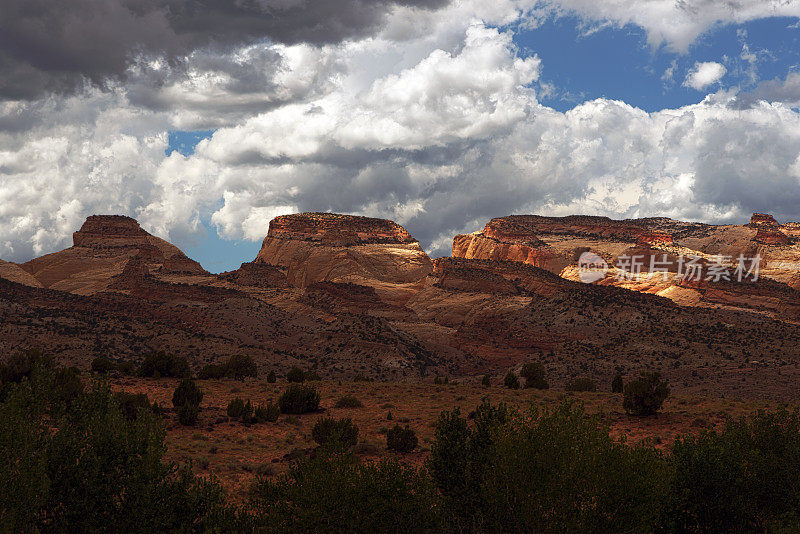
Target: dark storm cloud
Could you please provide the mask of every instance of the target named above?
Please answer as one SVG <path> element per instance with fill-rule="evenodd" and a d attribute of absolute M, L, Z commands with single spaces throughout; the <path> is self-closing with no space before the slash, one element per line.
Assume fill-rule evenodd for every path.
<path fill-rule="evenodd" d="M 72 0 L 68 2 L 49 0 L 0 0 L 0 98 L 24 99 L 37 97 L 46 92 L 73 92 L 88 83 L 101 86 L 110 79 L 123 77 L 127 68 L 137 57 L 162 56 L 174 61 L 193 50 L 207 46 L 225 47 L 265 38 L 284 43 L 308 42 L 314 44 L 334 43 L 349 38 L 367 35 L 379 28 L 388 10 L 394 5 L 439 8 L 448 0 Z"/>

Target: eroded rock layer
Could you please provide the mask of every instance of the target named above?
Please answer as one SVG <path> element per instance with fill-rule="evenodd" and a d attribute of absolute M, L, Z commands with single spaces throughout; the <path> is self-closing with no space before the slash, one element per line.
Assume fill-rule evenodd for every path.
<path fill-rule="evenodd" d="M 349 282 L 364 285 L 372 285 L 384 283 L 401 284 L 414 283 L 424 278 L 432 268 L 431 261 L 415 239 L 402 227 L 391 221 L 357 216 L 322 213 L 308 213 L 278 217 L 271 222 L 268 234 L 255 261 L 286 268 L 288 281 L 292 286 L 305 287 L 318 281 Z"/>
<path fill-rule="evenodd" d="M 44 287 L 82 294 L 91 294 L 106 289 L 114 277 L 121 274 L 130 260 L 135 257 L 143 264 L 148 273 L 163 275 L 203 275 L 207 274 L 199 264 L 185 256 L 177 247 L 144 231 L 134 218 L 114 215 L 95 215 L 87 218 L 81 228 L 73 234 L 73 246 L 62 251 L 38 257 L 20 266 L 31 275 Z"/>
<path fill-rule="evenodd" d="M 480 233 L 455 236 L 452 256 L 461 258 L 519 262 L 544 268 L 570 280 L 583 281 L 580 260 L 584 252 L 592 252 L 607 262 L 608 272 L 591 281 L 595 283 L 665 296 L 682 305 L 723 305 L 763 311 L 791 319 L 798 319 L 796 290 L 800 287 L 800 248 L 797 239 L 799 225 L 795 223 L 780 224 L 769 214 L 754 214 L 748 225 L 712 225 L 677 221 L 665 218 L 651 218 L 616 221 L 604 217 L 572 216 L 565 217 L 513 216 L 492 219 Z M 690 275 L 684 262 L 694 258 L 702 283 L 689 283 L 680 276 Z M 777 283 L 752 285 L 758 277 Z M 724 266 L 725 275 L 720 279 L 712 278 Z"/>

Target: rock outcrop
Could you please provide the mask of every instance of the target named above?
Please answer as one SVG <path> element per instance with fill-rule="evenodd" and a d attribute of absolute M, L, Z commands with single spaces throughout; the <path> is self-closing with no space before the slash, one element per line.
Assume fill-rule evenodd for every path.
<path fill-rule="evenodd" d="M 789 238 L 787 234 L 782 231 L 781 227 L 774 218 L 774 217 L 768 214 L 754 213 L 751 218 L 750 226 L 756 228 L 757 232 L 754 240 L 759 243 L 778 246 L 789 245 Z"/>
<path fill-rule="evenodd" d="M 239 286 L 261 288 L 284 288 L 289 287 L 288 285 L 285 268 L 280 267 L 260 262 L 250 262 L 246 263 L 242 263 L 239 269 L 218 274 L 220 279 L 230 282 Z"/>
<path fill-rule="evenodd" d="M 671 237 L 668 233 L 657 230 L 650 230 L 642 225 L 629 221 L 615 221 L 606 217 L 586 216 L 548 217 L 529 215 L 513 215 L 490 220 L 482 232 L 455 236 L 453 244 L 453 256 L 470 259 L 517 261 L 543 268 L 556 274 L 577 261 L 581 253 L 589 250 L 602 249 L 601 256 L 605 255 L 611 260 L 633 244 L 640 243 L 650 244 L 670 242 Z"/>
<path fill-rule="evenodd" d="M 431 261 L 415 239 L 403 228 L 392 221 L 357 216 L 326 213 L 305 213 L 278 217 L 271 221 L 268 234 L 264 240 L 255 262 L 286 268 L 287 280 L 291 285 L 302 288 L 319 281 L 349 282 L 361 285 L 378 286 L 389 284 L 406 284 L 418 282 L 430 272 L 432 267 Z"/>
<path fill-rule="evenodd" d="M 39 257 L 21 265 L 24 270 L 35 278 L 43 287 L 83 294 L 91 294 L 106 289 L 114 277 L 121 274 L 130 260 L 136 256 L 149 274 L 189 276 L 207 275 L 200 264 L 188 258 L 175 246 L 144 231 L 135 219 L 126 216 L 108 215 L 95 215 L 87 218 L 81 228 L 73 234 L 73 246 L 62 251 Z"/>
<path fill-rule="evenodd" d="M 793 245 L 793 233 L 800 233 L 800 225 L 793 223 L 781 226 L 770 214 L 754 214 L 748 225 L 713 225 L 682 222 L 664 218 L 651 218 L 616 221 L 603 217 L 576 216 L 562 217 L 514 216 L 492 219 L 481 232 L 454 237 L 453 256 L 461 258 L 519 262 L 544 268 L 569 280 L 582 281 L 578 260 L 583 252 L 591 251 L 607 262 L 609 271 L 593 283 L 665 296 L 682 305 L 725 305 L 791 316 L 795 309 L 793 289 L 800 289 L 800 247 Z M 681 259 L 696 258 L 704 279 L 717 265 L 724 264 L 730 276 L 730 284 L 691 284 L 676 277 L 684 267 Z M 780 283 L 780 291 L 771 286 L 745 287 L 741 284 L 752 284 L 752 274 L 745 273 L 744 280 L 737 285 L 735 271 L 740 257 L 747 261 L 758 259 L 760 276 Z M 745 296 L 751 289 L 754 296 L 750 304 Z"/>

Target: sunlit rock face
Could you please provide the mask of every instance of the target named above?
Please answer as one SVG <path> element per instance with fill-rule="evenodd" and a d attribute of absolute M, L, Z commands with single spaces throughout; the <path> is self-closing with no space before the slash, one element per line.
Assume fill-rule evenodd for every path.
<path fill-rule="evenodd" d="M 543 268 L 574 281 L 581 281 L 579 259 L 584 252 L 592 252 L 608 263 L 608 272 L 594 283 L 664 296 L 682 305 L 728 306 L 764 310 L 786 317 L 796 316 L 798 299 L 795 292 L 800 286 L 800 246 L 797 239 L 800 234 L 800 223 L 779 224 L 771 215 L 755 213 L 747 225 L 712 225 L 678 221 L 666 218 L 648 218 L 617 221 L 605 217 L 583 216 L 552 217 L 517 215 L 492 219 L 481 232 L 455 236 L 452 255 L 456 258 L 519 262 Z M 681 258 L 697 257 L 705 277 L 711 265 L 721 261 L 728 269 L 731 280 L 693 282 L 677 278 Z M 752 284 L 752 273 L 739 283 L 735 271 L 739 258 L 758 259 L 758 277 L 774 283 Z M 625 276 L 624 270 L 631 257 L 636 257 L 642 270 L 640 274 Z M 667 273 L 651 272 L 652 265 L 659 265 Z"/>
<path fill-rule="evenodd" d="M 114 277 L 121 274 L 131 259 L 135 257 L 148 273 L 163 276 L 197 276 L 207 274 L 199 264 L 186 256 L 175 246 L 148 233 L 140 227 L 136 220 L 126 216 L 110 215 L 93 215 L 88 218 L 77 232 L 73 233 L 73 246 L 62 251 L 36 258 L 20 266 L 44 287 L 82 294 L 91 294 L 106 289 Z"/>
<path fill-rule="evenodd" d="M 389 284 L 413 284 L 423 279 L 432 269 L 431 260 L 412 236 L 401 226 L 388 220 L 330 213 L 306 213 L 276 217 L 271 221 L 268 234 L 264 240 L 256 262 L 284 267 L 290 284 L 301 288 L 320 281 L 345 282 L 374 286 L 385 286 Z"/>

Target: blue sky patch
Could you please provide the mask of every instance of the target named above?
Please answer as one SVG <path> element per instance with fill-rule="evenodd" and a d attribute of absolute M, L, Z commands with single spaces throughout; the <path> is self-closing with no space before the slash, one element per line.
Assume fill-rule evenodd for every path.
<path fill-rule="evenodd" d="M 551 17 L 536 29 L 515 28 L 514 41 L 524 55 L 538 54 L 542 61 L 541 81 L 546 85 L 539 95 L 541 103 L 563 112 L 587 100 L 606 98 L 621 100 L 649 112 L 697 103 L 709 93 L 732 88 L 749 89 L 760 81 L 777 78 L 782 79 L 790 72 L 800 69 L 800 27 L 795 18 L 767 18 L 740 24 L 727 24 L 713 28 L 694 43 L 686 54 L 677 54 L 664 45 L 655 50 L 647 43 L 646 32 L 640 27 L 630 24 L 621 28 L 611 25 L 596 28 L 586 27 L 578 17 Z M 683 85 L 687 75 L 697 62 L 718 62 L 728 70 L 719 82 L 712 84 L 700 91 Z"/>
<path fill-rule="evenodd" d="M 215 130 L 184 131 L 178 130 L 168 132 L 168 147 L 165 151 L 167 157 L 176 151 L 184 156 L 188 156 L 194 153 L 195 148 L 199 142 L 205 139 L 211 138 Z"/>

